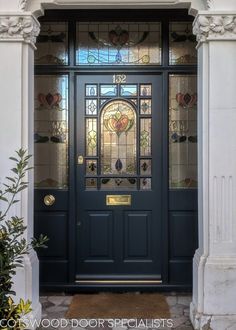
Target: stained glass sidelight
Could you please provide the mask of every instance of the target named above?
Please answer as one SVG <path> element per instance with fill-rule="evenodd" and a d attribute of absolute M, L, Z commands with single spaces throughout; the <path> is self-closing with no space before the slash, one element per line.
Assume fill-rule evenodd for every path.
<path fill-rule="evenodd" d="M 97 119 L 93 118 L 87 118 L 86 121 L 86 156 L 96 156 L 97 154 Z"/>
<path fill-rule="evenodd" d="M 35 186 L 42 188 L 67 188 L 68 184 L 68 77 L 65 75 L 39 75 L 35 77 L 35 131 L 34 135 L 35 145 L 35 172 Z"/>
<path fill-rule="evenodd" d="M 133 106 L 125 100 L 114 100 L 105 105 L 101 115 L 101 174 L 136 174 L 136 112 Z"/>
<path fill-rule="evenodd" d="M 136 23 L 122 22 L 92 22 L 81 22 L 77 24 L 77 34 L 76 61 L 77 65 L 153 65 L 151 64 L 159 65 L 161 64 L 160 23 L 156 22 L 140 22 Z"/>
<path fill-rule="evenodd" d="M 36 45 L 37 49 L 35 53 L 35 63 L 38 64 L 60 65 L 64 65 L 68 64 L 68 24 L 63 22 L 44 22 L 41 26 L 41 31 L 39 36 L 38 36 Z"/>
<path fill-rule="evenodd" d="M 197 96 L 196 92 L 197 88 L 197 80 L 195 75 L 170 75 L 169 106 L 170 104 L 169 113 L 169 170 L 170 188 L 190 188 L 197 187 Z"/>
<path fill-rule="evenodd" d="M 140 155 L 143 156 L 151 156 L 151 118 L 141 118 L 140 121 Z"/>
<path fill-rule="evenodd" d="M 192 33 L 192 22 L 170 22 L 169 49 L 169 63 L 172 65 L 183 64 L 187 65 L 192 64 L 196 64 L 197 62 L 196 39 L 196 38 Z"/>

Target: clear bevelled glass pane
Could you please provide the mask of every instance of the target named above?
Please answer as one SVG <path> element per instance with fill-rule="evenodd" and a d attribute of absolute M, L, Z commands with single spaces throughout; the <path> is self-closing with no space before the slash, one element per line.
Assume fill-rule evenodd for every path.
<path fill-rule="evenodd" d="M 90 160 L 86 160 L 86 175 L 90 176 L 95 175 L 97 175 L 97 160 L 93 160 L 94 159 Z"/>
<path fill-rule="evenodd" d="M 34 120 L 35 164 L 35 186 L 45 188 L 67 188 L 68 184 L 68 77 L 65 75 L 39 75 L 35 77 L 35 111 Z"/>
<path fill-rule="evenodd" d="M 169 95 L 169 158 L 169 167 L 170 188 L 192 188 L 197 186 L 197 92 L 197 77 L 194 75 L 170 75 L 170 79 L 169 84 L 170 88 Z"/>
<path fill-rule="evenodd" d="M 132 190 L 136 190 L 137 188 L 137 179 L 135 178 L 102 178 L 101 181 L 101 189 L 104 190 L 121 190 L 125 189 Z"/>
<path fill-rule="evenodd" d="M 151 96 L 152 94 L 152 85 L 148 85 L 146 84 L 144 85 L 140 85 L 140 95 L 145 97 L 146 96 Z"/>
<path fill-rule="evenodd" d="M 117 94 L 117 85 L 101 85 L 100 88 L 100 96 L 107 97 L 116 96 Z"/>
<path fill-rule="evenodd" d="M 120 95 L 123 96 L 137 96 L 137 85 L 130 85 L 126 84 L 128 85 L 120 85 Z"/>
<path fill-rule="evenodd" d="M 140 174 L 143 175 L 148 175 L 150 176 L 152 174 L 151 163 L 152 162 L 151 159 L 141 159 L 140 162 Z"/>
<path fill-rule="evenodd" d="M 86 189 L 90 189 L 88 190 L 92 189 L 96 190 L 97 188 L 97 179 L 93 178 L 87 178 L 85 181 Z"/>
<path fill-rule="evenodd" d="M 86 114 L 89 115 L 96 115 L 97 113 L 97 99 L 87 99 L 86 102 Z"/>
<path fill-rule="evenodd" d="M 68 27 L 67 23 L 63 22 L 41 22 L 41 29 L 40 34 L 37 39 L 35 55 L 35 63 L 40 65 L 41 64 L 60 65 L 64 65 L 68 64 Z"/>
<path fill-rule="evenodd" d="M 151 188 L 151 178 L 141 178 L 140 181 L 140 190 L 150 190 Z"/>
<path fill-rule="evenodd" d="M 101 174 L 136 174 L 136 112 L 133 106 L 129 102 L 122 100 L 114 100 L 105 105 L 101 115 Z"/>
<path fill-rule="evenodd" d="M 140 114 L 147 115 L 151 114 L 152 110 L 152 100 L 150 99 L 141 99 L 140 102 Z"/>
<path fill-rule="evenodd" d="M 101 24 L 100 22 L 95 22 L 92 24 L 89 22 L 81 22 L 77 24 L 76 64 L 81 65 L 157 65 L 161 64 L 161 48 L 160 23 L 156 22 L 135 22 L 131 23 L 127 22 L 105 22 Z"/>
<path fill-rule="evenodd" d="M 86 121 L 86 156 L 97 156 L 97 119 L 93 118 L 87 118 Z"/>
<path fill-rule="evenodd" d="M 140 155 L 143 156 L 151 156 L 151 118 L 144 118 L 140 119 Z"/>
<path fill-rule="evenodd" d="M 93 85 L 87 84 L 86 87 L 86 96 L 97 96 L 97 85 Z"/>
<path fill-rule="evenodd" d="M 197 62 L 196 37 L 192 33 L 192 22 L 171 22 L 170 25 L 169 48 L 169 62 L 171 65 L 186 64 L 196 64 Z"/>

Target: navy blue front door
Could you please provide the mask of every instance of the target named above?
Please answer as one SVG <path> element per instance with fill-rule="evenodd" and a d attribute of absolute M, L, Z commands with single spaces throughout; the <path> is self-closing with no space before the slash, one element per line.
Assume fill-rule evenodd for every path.
<path fill-rule="evenodd" d="M 77 155 L 77 253 L 76 279 L 78 282 L 89 281 L 155 281 L 161 281 L 162 246 L 161 242 L 162 200 L 161 190 L 162 186 L 162 79 L 161 75 L 133 74 L 108 74 L 78 75 L 76 83 L 77 87 L 76 133 Z"/>

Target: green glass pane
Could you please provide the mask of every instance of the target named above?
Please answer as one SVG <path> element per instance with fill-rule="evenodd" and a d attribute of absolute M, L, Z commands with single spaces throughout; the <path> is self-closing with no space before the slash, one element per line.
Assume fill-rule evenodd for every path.
<path fill-rule="evenodd" d="M 86 121 L 86 156 L 96 156 L 97 154 L 97 119 L 93 118 L 87 118 Z"/>

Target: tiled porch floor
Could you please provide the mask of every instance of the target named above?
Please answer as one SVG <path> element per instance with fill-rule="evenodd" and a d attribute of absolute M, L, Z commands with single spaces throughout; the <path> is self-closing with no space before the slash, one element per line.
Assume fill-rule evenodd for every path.
<path fill-rule="evenodd" d="M 187 294 L 180 294 L 170 293 L 165 295 L 170 309 L 171 318 L 174 324 L 173 328 L 163 327 L 157 329 L 165 329 L 188 330 L 193 330 L 189 318 L 189 305 L 191 301 L 191 296 Z M 72 300 L 72 296 L 64 295 L 51 295 L 49 296 L 41 296 L 40 300 L 41 300 L 43 311 L 42 319 L 58 319 L 65 318 L 66 313 Z M 84 328 L 77 328 L 70 326 L 62 328 L 65 330 L 76 329 L 85 330 Z M 116 328 L 116 330 L 129 330 L 127 326 L 126 328 Z M 97 329 L 92 327 L 90 328 L 86 328 L 86 330 L 90 329 Z M 129 328 L 132 330 L 137 330 L 134 328 Z M 138 328 L 141 330 L 146 330 L 142 328 Z M 49 329 L 56 329 L 54 328 L 46 328 Z M 109 330 L 107 327 L 105 330 Z M 102 330 L 103 328 L 99 328 Z"/>

